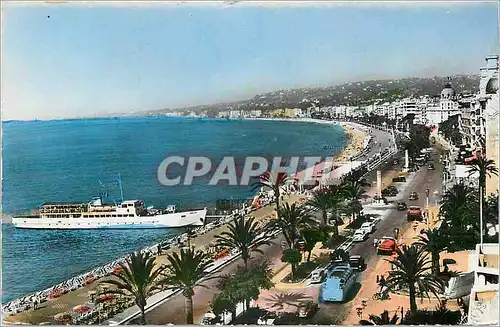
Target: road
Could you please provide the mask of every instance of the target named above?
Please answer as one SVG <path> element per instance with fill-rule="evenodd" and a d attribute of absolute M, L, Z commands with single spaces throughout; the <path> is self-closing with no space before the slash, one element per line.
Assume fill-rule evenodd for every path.
<path fill-rule="evenodd" d="M 368 160 L 368 159 L 374 156 L 382 150 L 387 149 L 391 145 L 392 137 L 390 133 L 376 129 L 372 129 L 372 134 L 373 138 L 370 144 L 370 148 L 365 155 L 361 156 L 355 160 L 360 161 Z"/>
<path fill-rule="evenodd" d="M 428 170 L 426 166 L 422 167 L 406 185 L 402 187 L 404 183 L 395 183 L 394 186 L 401 190 L 397 197 L 389 197 L 388 200 L 391 201 L 391 205 L 395 205 L 399 200 L 404 201 L 409 205 L 417 205 L 423 210 L 426 205 L 425 189 L 430 189 L 429 204 L 434 206 L 435 197 L 432 193 L 436 190 L 441 190 L 442 166 L 438 161 L 439 155 L 435 154 L 431 159 L 434 163 L 436 170 Z M 386 215 L 384 219 L 377 224 L 375 232 L 370 235 L 369 239 L 363 242 L 355 244 L 350 250 L 350 254 L 363 255 L 368 266 L 377 258 L 376 251 L 373 244 L 375 238 L 379 239 L 385 236 L 392 236 L 394 228 L 402 229 L 408 223 L 406 219 L 406 211 L 398 211 L 394 208 Z M 418 193 L 419 199 L 415 201 L 408 201 L 408 195 L 413 191 Z"/>

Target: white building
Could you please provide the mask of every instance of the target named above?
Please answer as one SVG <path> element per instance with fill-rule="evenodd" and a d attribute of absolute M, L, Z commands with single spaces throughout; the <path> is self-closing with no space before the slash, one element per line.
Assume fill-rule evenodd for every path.
<path fill-rule="evenodd" d="M 500 144 L 499 141 L 499 126 L 500 122 L 499 117 L 499 56 L 497 55 L 486 57 L 487 66 L 481 69 L 480 94 L 481 107 L 484 102 L 484 110 L 486 133 L 486 157 L 495 161 L 497 168 L 500 162 L 499 151 Z M 486 190 L 487 194 L 492 193 L 498 193 L 499 181 L 498 176 L 493 175 L 487 179 L 486 186 Z"/>
<path fill-rule="evenodd" d="M 240 118 L 242 116 L 242 112 L 239 110 L 231 110 L 229 113 L 229 118 Z"/>
<path fill-rule="evenodd" d="M 374 112 L 376 115 L 381 116 L 387 116 L 389 112 L 390 104 L 389 102 L 384 102 L 386 103 L 375 105 Z"/>
<path fill-rule="evenodd" d="M 474 274 L 474 283 L 471 292 L 470 297 L 468 317 L 468 323 L 473 325 L 484 324 L 498 325 L 499 321 L 499 244 L 477 244 L 475 253 L 470 255 L 469 260 L 469 267 L 473 266 Z"/>
<path fill-rule="evenodd" d="M 449 117 L 456 115 L 460 113 L 459 106 L 455 93 L 449 81 L 445 86 L 441 92 L 440 98 L 438 103 L 431 104 L 426 111 L 426 120 L 428 125 L 433 125 L 437 126 L 441 122 L 448 120 Z"/>
<path fill-rule="evenodd" d="M 250 112 L 250 116 L 253 117 L 260 117 L 262 115 L 262 111 L 260 110 L 251 110 Z"/>

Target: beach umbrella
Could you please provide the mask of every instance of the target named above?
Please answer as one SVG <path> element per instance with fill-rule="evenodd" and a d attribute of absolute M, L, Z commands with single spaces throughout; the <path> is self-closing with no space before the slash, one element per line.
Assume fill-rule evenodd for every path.
<path fill-rule="evenodd" d="M 72 318 L 72 317 L 70 313 L 64 312 L 65 313 L 60 313 L 55 315 L 54 318 L 55 321 L 60 322 L 66 322 L 71 320 Z"/>
<path fill-rule="evenodd" d="M 102 294 L 104 295 L 100 295 L 99 299 L 101 300 L 99 301 L 110 301 L 116 298 L 115 297 L 115 296 L 111 294 Z"/>
<path fill-rule="evenodd" d="M 83 305 L 78 305 L 73 308 L 73 311 L 79 313 L 83 313 L 90 312 L 92 310 L 89 306 Z"/>

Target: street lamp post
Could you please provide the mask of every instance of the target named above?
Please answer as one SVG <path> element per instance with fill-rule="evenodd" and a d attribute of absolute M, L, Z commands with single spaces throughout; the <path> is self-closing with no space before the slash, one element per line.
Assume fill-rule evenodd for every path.
<path fill-rule="evenodd" d="M 429 189 L 426 189 L 425 194 L 426 192 L 426 207 L 427 217 L 426 221 L 427 225 L 427 229 L 429 229 L 429 215 L 430 217 L 429 212 Z"/>

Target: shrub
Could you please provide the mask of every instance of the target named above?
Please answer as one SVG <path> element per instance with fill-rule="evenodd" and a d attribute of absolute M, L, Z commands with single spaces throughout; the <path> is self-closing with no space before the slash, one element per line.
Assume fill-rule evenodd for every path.
<path fill-rule="evenodd" d="M 455 325 L 459 323 L 461 318 L 461 314 L 460 311 L 451 311 L 445 308 L 439 308 L 435 310 L 419 310 L 413 315 L 408 311 L 400 324 L 411 325 L 437 325 L 435 324 L 444 325 Z"/>

